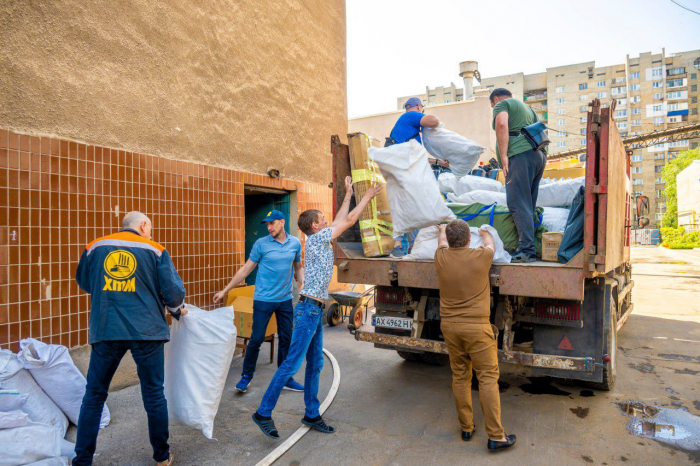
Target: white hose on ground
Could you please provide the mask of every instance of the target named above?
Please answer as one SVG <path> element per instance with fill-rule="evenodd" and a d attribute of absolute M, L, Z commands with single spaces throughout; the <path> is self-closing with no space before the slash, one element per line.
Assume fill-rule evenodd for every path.
<path fill-rule="evenodd" d="M 257 466 L 267 466 L 271 465 L 278 459 L 305 435 L 311 428 L 307 426 L 302 426 L 296 431 L 286 440 L 257 464 Z M 334 399 L 338 390 L 340 382 L 340 369 L 337 361 L 333 355 L 329 351 L 324 348 L 323 351 L 330 361 L 331 361 L 334 375 L 332 385 L 328 394 L 321 405 L 319 411 L 321 415 L 326 411 Z"/>

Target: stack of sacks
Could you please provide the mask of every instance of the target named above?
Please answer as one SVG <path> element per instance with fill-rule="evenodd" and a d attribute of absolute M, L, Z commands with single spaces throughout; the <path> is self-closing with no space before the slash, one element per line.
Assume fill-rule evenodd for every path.
<path fill-rule="evenodd" d="M 483 177 L 469 175 L 459 178 L 450 173 L 444 173 L 439 176 L 438 181 L 442 194 L 453 193 L 458 196 L 474 191 L 479 190 L 498 192 L 503 192 L 503 185 L 498 181 Z"/>
<path fill-rule="evenodd" d="M 435 226 L 421 229 L 416 238 L 410 255 L 403 256 L 402 260 L 433 260 L 438 246 L 439 234 L 439 229 Z M 512 257 L 504 250 L 504 245 L 495 228 L 488 225 L 483 225 L 479 228 L 471 227 L 470 230 L 471 234 L 469 248 L 476 248 L 485 245 L 481 236 L 481 231 L 485 230 L 490 233 L 494 240 L 496 248 L 493 263 L 510 263 Z"/>
<path fill-rule="evenodd" d="M 585 184 L 585 177 L 579 177 L 579 178 L 559 180 L 555 180 L 541 179 L 537 202 L 537 206 L 544 207 L 563 207 L 570 208 L 579 188 Z"/>
<path fill-rule="evenodd" d="M 7 350 L 0 350 L 0 466 L 34 463 L 40 461 L 44 464 L 67 465 L 74 455 L 74 445 L 64 439 L 68 424 L 68 420 L 62 411 L 44 391 L 30 373 L 24 368 L 17 355 Z"/>

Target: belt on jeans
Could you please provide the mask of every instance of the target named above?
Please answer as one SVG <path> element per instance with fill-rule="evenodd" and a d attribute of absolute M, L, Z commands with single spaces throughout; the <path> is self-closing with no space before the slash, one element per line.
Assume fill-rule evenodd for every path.
<path fill-rule="evenodd" d="M 306 296 L 301 296 L 299 300 L 299 302 L 305 302 L 320 307 L 318 308 L 324 309 L 325 307 L 325 302 Z"/>

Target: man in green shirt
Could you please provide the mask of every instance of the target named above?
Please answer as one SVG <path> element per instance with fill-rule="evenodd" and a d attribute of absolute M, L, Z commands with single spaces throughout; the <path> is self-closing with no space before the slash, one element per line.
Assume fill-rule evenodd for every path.
<path fill-rule="evenodd" d="M 533 110 L 527 105 L 513 98 L 511 92 L 499 87 L 490 94 L 490 100 L 493 111 L 493 128 L 496 132 L 498 157 L 503 169 L 506 181 L 506 200 L 519 234 L 519 246 L 511 262 L 534 262 L 536 258 L 534 239 L 535 226 L 534 225 L 536 204 L 540 182 L 546 163 L 546 155 L 541 151 L 535 151 L 525 137 L 521 135 L 521 129 L 537 121 Z"/>

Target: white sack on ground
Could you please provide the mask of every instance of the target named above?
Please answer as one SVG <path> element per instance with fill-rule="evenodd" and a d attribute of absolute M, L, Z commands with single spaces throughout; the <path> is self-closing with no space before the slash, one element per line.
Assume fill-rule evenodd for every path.
<path fill-rule="evenodd" d="M 564 232 L 570 209 L 553 207 L 544 207 L 542 222 L 548 232 Z"/>
<path fill-rule="evenodd" d="M 476 203 L 487 205 L 495 203 L 502 206 L 507 206 L 506 198 L 506 194 L 502 192 L 480 190 L 476 190 L 460 195 L 459 196 L 453 193 L 448 193 L 447 196 L 448 200 L 454 203 L 469 205 Z"/>
<path fill-rule="evenodd" d="M 0 429 L 4 429 L 25 426 L 29 421 L 27 413 L 18 410 L 16 411 L 6 412 L 0 411 Z M 0 453 L 2 452 L 0 449 Z"/>
<path fill-rule="evenodd" d="M 86 379 L 74 363 L 66 347 L 61 345 L 47 344 L 32 338 L 20 340 L 20 350 L 18 357 L 24 368 L 28 370 L 47 395 L 51 398 L 73 424 L 77 425 L 81 406 L 86 389 Z M 110 414 L 106 403 L 101 414 L 100 428 L 106 427 L 110 421 Z"/>
<path fill-rule="evenodd" d="M 438 247 L 439 237 L 439 230 L 436 226 L 421 229 L 415 240 L 412 252 L 401 259 L 405 260 L 433 260 Z M 484 245 L 480 230 L 487 230 L 493 236 L 495 247 L 494 262 L 503 263 L 511 263 L 511 256 L 505 251 L 503 243 L 495 229 L 487 224 L 479 228 L 471 227 L 470 229 L 471 235 L 469 248 L 476 248 Z"/>
<path fill-rule="evenodd" d="M 0 466 L 7 466 L 24 465 L 50 458 L 59 457 L 61 453 L 61 441 L 64 435 L 58 428 L 43 424 L 31 422 L 25 426 L 7 429 L 0 429 Z"/>
<path fill-rule="evenodd" d="M 471 171 L 478 161 L 480 155 L 484 152 L 485 148 L 475 142 L 470 140 L 459 134 L 444 128 L 444 124 L 440 123 L 439 127 L 433 128 L 424 128 L 422 134 L 422 139 L 425 146 L 429 153 L 439 160 L 448 161 L 450 170 L 458 177 L 465 176 Z"/>
<path fill-rule="evenodd" d="M 165 360 L 165 377 L 164 388 L 170 418 L 174 420 L 202 431 L 206 438 L 212 439 L 214 422 L 235 349 L 237 332 L 233 323 L 234 313 L 233 307 L 226 307 L 207 312 L 201 309 L 188 305 L 188 314 L 172 322 L 171 337 Z"/>
<path fill-rule="evenodd" d="M 537 206 L 546 207 L 570 207 L 576 194 L 577 194 L 580 187 L 584 185 L 585 181 L 585 176 L 573 179 L 569 179 L 552 182 L 545 184 L 540 183 L 537 202 Z"/>
<path fill-rule="evenodd" d="M 0 389 L 7 390 L 16 390 L 26 397 L 26 401 L 19 409 L 28 414 L 30 420 L 34 422 L 44 424 L 58 429 L 63 439 L 68 426 L 68 420 L 61 410 L 41 388 L 27 370 L 23 368 L 16 355 L 8 350 L 0 350 Z"/>
<path fill-rule="evenodd" d="M 378 163 L 382 174 L 387 182 L 387 191 L 393 223 L 394 235 L 399 235 L 438 224 L 444 221 L 456 218 L 452 211 L 447 208 L 441 195 L 438 183 L 428 162 L 428 154 L 423 146 L 414 140 L 405 143 L 393 145 L 386 148 L 369 147 L 368 152 L 369 156 Z"/>

